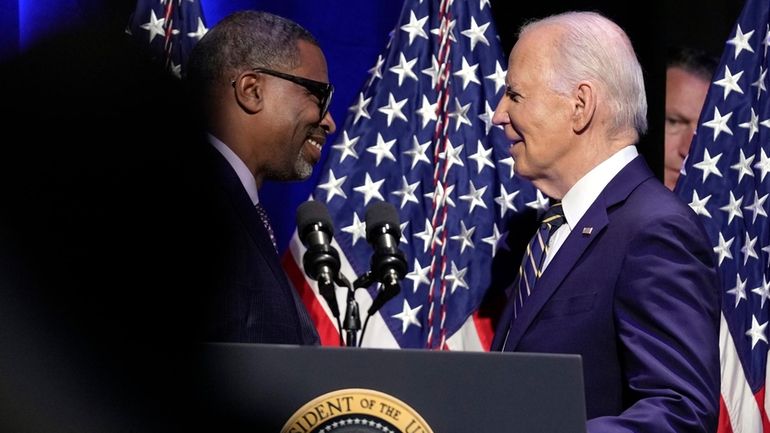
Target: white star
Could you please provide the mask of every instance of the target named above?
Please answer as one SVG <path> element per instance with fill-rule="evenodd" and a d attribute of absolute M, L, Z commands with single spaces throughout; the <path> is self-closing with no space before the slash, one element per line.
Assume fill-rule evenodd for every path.
<path fill-rule="evenodd" d="M 408 273 L 405 277 L 413 281 L 413 293 L 416 293 L 421 283 L 429 287 L 430 285 L 430 279 L 428 278 L 428 274 L 430 271 L 431 266 L 422 267 L 417 259 L 415 257 L 414 262 L 413 271 Z"/>
<path fill-rule="evenodd" d="M 489 42 L 484 34 L 491 23 L 488 23 L 478 26 L 476 22 L 474 17 L 472 15 L 471 20 L 471 27 L 468 29 L 461 32 L 461 34 L 469 38 L 471 46 L 471 52 L 475 47 L 475 45 L 479 42 L 489 46 Z"/>
<path fill-rule="evenodd" d="M 173 75 L 176 77 L 181 79 L 181 63 L 177 64 L 172 61 L 170 61 L 170 66 L 169 68 Z"/>
<path fill-rule="evenodd" d="M 379 190 L 383 183 L 384 183 L 385 179 L 380 180 L 376 182 L 372 182 L 369 173 L 366 173 L 365 183 L 362 185 L 357 187 L 353 187 L 354 191 L 364 194 L 364 205 L 368 204 L 369 201 L 373 198 L 378 198 L 379 200 L 386 201 L 379 191 Z"/>
<path fill-rule="evenodd" d="M 464 279 L 467 272 L 467 268 L 458 269 L 454 261 L 451 261 L 451 273 L 445 277 L 445 281 L 451 282 L 451 287 L 450 291 L 453 295 L 457 287 L 462 287 L 468 289 L 470 289 Z"/>
<path fill-rule="evenodd" d="M 766 247 L 761 248 L 761 250 L 769 255 L 770 255 L 770 245 L 764 246 Z M 770 260 L 766 260 L 768 268 L 770 268 Z"/>
<path fill-rule="evenodd" d="M 197 26 L 196 31 L 187 33 L 187 36 L 199 40 L 206 34 L 208 30 L 205 26 L 201 18 L 199 16 L 197 19 Z"/>
<path fill-rule="evenodd" d="M 490 6 L 490 10 L 491 8 L 490 0 L 480 0 L 480 10 L 483 11 L 485 6 Z"/>
<path fill-rule="evenodd" d="M 455 120 L 456 132 L 462 124 L 471 125 L 470 121 L 467 114 L 470 108 L 471 102 L 465 105 L 461 105 L 459 99 L 455 97 L 455 111 L 449 114 L 449 118 L 454 118 Z"/>
<path fill-rule="evenodd" d="M 412 158 L 412 163 L 411 167 L 412 169 L 421 161 L 430 164 L 430 161 L 427 156 L 426 152 L 431 143 L 430 141 L 426 142 L 422 144 L 419 143 L 416 136 L 413 136 L 413 145 L 411 149 L 404 152 L 404 154 Z"/>
<path fill-rule="evenodd" d="M 743 91 L 737 82 L 741 77 L 744 71 L 742 71 L 735 75 L 732 74 L 728 66 L 725 66 L 725 73 L 724 78 L 713 83 L 722 87 L 723 87 L 723 98 L 725 101 L 727 97 L 733 90 L 743 95 Z"/>
<path fill-rule="evenodd" d="M 401 237 L 400 242 L 406 245 L 410 244 L 409 243 L 408 238 L 409 236 L 406 235 L 406 231 L 408 224 L 409 226 L 409 222 L 408 220 L 403 223 L 400 226 L 401 233 L 403 234 Z"/>
<path fill-rule="evenodd" d="M 496 252 L 500 239 L 504 238 L 504 235 L 500 233 L 498 229 L 496 224 L 493 224 L 493 233 L 488 237 L 482 239 L 483 242 L 489 244 L 492 249 L 492 257 L 496 256 Z"/>
<path fill-rule="evenodd" d="M 740 183 L 744 175 L 754 176 L 753 172 L 751 168 L 751 164 L 756 156 L 752 155 L 747 159 L 744 154 L 743 149 L 740 149 L 739 158 L 739 162 L 738 162 L 729 168 L 735 169 L 738 173 L 738 183 Z"/>
<path fill-rule="evenodd" d="M 743 49 L 753 53 L 754 52 L 748 41 L 755 31 L 753 30 L 745 34 L 742 31 L 740 25 L 738 25 L 735 36 L 731 39 L 727 41 L 727 44 L 733 45 L 735 47 L 735 51 L 734 58 L 736 59 Z"/>
<path fill-rule="evenodd" d="M 767 91 L 765 84 L 764 84 L 767 72 L 767 69 L 764 69 L 760 64 L 760 70 L 759 77 L 756 81 L 751 84 L 752 87 L 757 87 L 757 101 L 760 98 L 762 91 Z"/>
<path fill-rule="evenodd" d="M 761 325 L 758 322 L 755 315 L 752 314 L 752 325 L 750 329 L 746 331 L 745 335 L 751 337 L 752 341 L 752 350 L 760 339 L 767 344 L 768 342 L 766 336 L 764 335 L 767 324 L 767 321 Z"/>
<path fill-rule="evenodd" d="M 515 171 L 514 172 L 515 161 L 512 156 L 507 158 L 500 160 L 500 163 L 504 165 L 508 165 L 510 167 L 510 171 L 509 178 L 513 178 Z"/>
<path fill-rule="evenodd" d="M 460 166 L 464 166 L 463 160 L 460 155 L 465 145 L 461 145 L 455 148 L 451 143 L 447 137 L 445 151 L 438 154 L 441 159 L 447 159 L 447 165 L 444 171 L 448 172 L 452 166 L 452 165 L 456 164 Z"/>
<path fill-rule="evenodd" d="M 763 205 L 766 200 L 768 196 L 767 194 L 760 198 L 757 191 L 755 191 L 755 198 L 754 202 L 750 205 L 743 208 L 754 212 L 753 221 L 752 219 L 752 224 L 755 223 L 757 216 L 760 215 L 767 217 L 768 216 L 763 206 Z"/>
<path fill-rule="evenodd" d="M 165 18 L 158 19 L 155 14 L 154 10 L 150 10 L 150 21 L 140 26 L 141 28 L 149 31 L 149 43 L 153 43 L 152 42 L 155 36 L 161 35 L 161 36 L 165 34 L 164 26 L 165 24 Z"/>
<path fill-rule="evenodd" d="M 416 74 L 412 70 L 417 61 L 417 58 L 407 61 L 403 53 L 400 53 L 400 57 L 399 64 L 390 68 L 389 70 L 397 75 L 398 75 L 398 80 L 399 86 L 401 86 L 405 77 L 418 81 Z"/>
<path fill-rule="evenodd" d="M 461 221 L 461 232 L 459 235 L 451 236 L 450 239 L 462 242 L 461 243 L 461 253 L 463 253 L 466 247 L 475 248 L 475 246 L 472 241 L 472 237 L 477 227 L 466 228 L 464 221 Z"/>
<path fill-rule="evenodd" d="M 685 166 L 688 160 L 689 156 L 689 155 L 690 154 L 686 155 L 682 163 L 682 167 L 680 169 L 680 175 L 685 176 L 687 175 L 686 171 Z"/>
<path fill-rule="evenodd" d="M 339 179 L 337 179 L 331 170 L 329 173 L 329 179 L 326 183 L 317 185 L 318 187 L 327 191 L 326 203 L 329 203 L 334 196 L 337 195 L 341 196 L 344 199 L 348 199 L 344 191 L 341 186 L 346 180 L 347 176 L 344 176 Z"/>
<path fill-rule="evenodd" d="M 765 47 L 764 52 L 765 57 L 767 56 L 767 52 L 768 48 L 770 45 L 770 24 L 766 25 L 766 35 L 764 39 L 763 40 L 762 45 Z"/>
<path fill-rule="evenodd" d="M 485 166 L 493 168 L 495 167 L 490 156 L 493 150 L 492 148 L 488 149 L 484 148 L 482 141 L 478 140 L 477 152 L 469 157 L 469 159 L 474 160 L 477 165 L 477 174 L 480 174 Z"/>
<path fill-rule="evenodd" d="M 385 60 L 382 55 L 378 55 L 378 57 L 375 65 L 370 69 L 368 71 L 371 76 L 368 85 L 371 85 L 376 78 L 382 79 L 382 74 L 381 69 L 384 64 Z"/>
<path fill-rule="evenodd" d="M 500 216 L 502 218 L 509 209 L 515 212 L 518 211 L 513 202 L 513 201 L 520 192 L 519 190 L 514 191 L 510 194 L 507 193 L 505 186 L 501 184 L 500 187 L 501 191 L 499 196 L 494 199 L 495 202 L 500 205 L 501 209 Z"/>
<path fill-rule="evenodd" d="M 752 293 L 759 295 L 761 299 L 761 308 L 764 309 L 764 305 L 767 300 L 770 296 L 770 282 L 767 281 L 766 277 L 763 276 L 763 282 L 761 286 L 756 288 L 752 289 Z M 737 307 L 737 301 L 736 304 Z"/>
<path fill-rule="evenodd" d="M 419 313 L 423 306 L 419 305 L 413 309 L 410 306 L 407 300 L 405 298 L 402 312 L 391 316 L 402 321 L 402 334 L 406 332 L 410 325 L 415 325 L 421 328 L 421 323 L 417 319 L 417 314 Z"/>
<path fill-rule="evenodd" d="M 431 63 L 431 67 L 422 70 L 421 72 L 431 77 L 431 88 L 435 89 L 438 82 L 445 69 L 446 64 L 439 65 L 437 60 L 435 56 L 432 56 Z"/>
<path fill-rule="evenodd" d="M 413 10 L 411 13 L 410 19 L 408 23 L 400 27 L 400 29 L 408 33 L 409 37 L 409 45 L 411 45 L 415 38 L 419 36 L 427 40 L 428 36 L 423 27 L 428 19 L 427 14 L 425 17 L 418 20 L 415 15 Z"/>
<path fill-rule="evenodd" d="M 703 181 L 704 183 L 710 174 L 714 174 L 720 177 L 722 177 L 721 173 L 716 166 L 718 162 L 722 155 L 722 153 L 717 155 L 712 158 L 709 153 L 707 148 L 704 151 L 704 157 L 702 161 L 693 165 L 693 167 L 697 168 L 703 171 Z"/>
<path fill-rule="evenodd" d="M 451 185 L 445 189 L 440 181 L 436 186 L 436 190 L 433 192 L 424 194 L 424 197 L 428 198 L 432 201 L 436 201 L 436 208 L 442 207 L 446 204 L 448 204 L 452 207 L 455 207 L 455 204 L 451 197 L 451 195 L 456 185 Z"/>
<path fill-rule="evenodd" d="M 364 99 L 364 94 L 359 92 L 358 102 L 354 105 L 349 108 L 349 112 L 355 113 L 354 117 L 353 124 L 357 123 L 360 118 L 371 119 L 367 108 L 371 101 L 372 101 L 372 97 Z"/>
<path fill-rule="evenodd" d="M 366 151 L 375 155 L 376 157 L 376 167 L 379 166 L 383 159 L 387 159 L 395 162 L 396 160 L 395 156 L 392 154 L 391 149 L 397 140 L 395 139 L 385 142 L 380 132 L 377 135 L 377 144 L 366 149 Z"/>
<path fill-rule="evenodd" d="M 501 125 L 494 125 L 493 120 L 494 111 L 491 107 L 487 101 L 485 101 L 485 112 L 479 115 L 478 114 L 478 118 L 484 122 L 485 126 L 485 134 L 488 135 L 492 127 L 496 127 L 502 129 Z"/>
<path fill-rule="evenodd" d="M 533 201 L 526 203 L 526 206 L 536 210 L 540 210 L 545 211 L 549 204 L 549 199 L 543 195 L 541 191 L 537 189 L 536 193 L 536 197 Z"/>
<path fill-rule="evenodd" d="M 485 76 L 485 78 L 494 82 L 495 86 L 496 93 L 500 91 L 500 89 L 504 87 L 505 83 L 506 71 L 502 69 L 501 65 L 500 65 L 499 61 L 496 61 L 495 68 L 495 73 Z"/>
<path fill-rule="evenodd" d="M 377 110 L 381 112 L 387 116 L 387 125 L 390 126 L 394 118 L 398 118 L 406 122 L 407 118 L 401 110 L 406 103 L 408 99 L 406 98 L 400 101 L 396 102 L 394 98 L 392 93 L 389 94 L 389 103 Z"/>
<path fill-rule="evenodd" d="M 481 187 L 483 188 L 477 190 L 472 180 L 471 179 L 469 187 L 469 193 L 465 195 L 459 197 L 461 200 L 468 201 L 470 209 L 469 208 L 468 214 L 472 213 L 476 205 L 486 209 L 487 207 L 483 199 L 483 195 L 487 188 L 487 186 Z"/>
<path fill-rule="evenodd" d="M 704 215 L 710 219 L 712 217 L 706 208 L 707 203 L 711 197 L 711 194 L 703 198 L 704 199 L 699 198 L 697 191 L 693 190 L 692 201 L 688 204 L 693 210 L 696 214 Z"/>
<path fill-rule="evenodd" d="M 739 274 L 736 274 L 736 283 L 735 287 L 727 291 L 727 293 L 735 296 L 735 308 L 737 308 L 739 304 L 741 299 L 747 300 L 746 290 L 746 286 L 747 280 L 741 280 Z"/>
<path fill-rule="evenodd" d="M 760 161 L 755 164 L 754 167 L 756 169 L 760 169 L 761 173 L 761 180 L 762 182 L 769 171 L 770 173 L 770 159 L 765 152 L 763 147 L 761 148 Z"/>
<path fill-rule="evenodd" d="M 421 117 L 422 123 L 422 128 L 425 128 L 429 122 L 438 120 L 437 112 L 438 102 L 431 104 L 426 95 L 422 95 L 422 107 L 414 111 Z"/>
<path fill-rule="evenodd" d="M 748 122 L 744 122 L 738 126 L 742 128 L 749 129 L 749 143 L 753 138 L 754 134 L 759 131 L 758 117 L 755 113 L 753 107 L 751 107 L 751 120 Z M 753 161 L 754 156 L 750 157 Z"/>
<path fill-rule="evenodd" d="M 730 250 L 732 244 L 735 238 L 730 238 L 727 242 L 720 231 L 719 236 L 718 246 L 713 247 L 713 251 L 718 254 L 719 258 L 719 265 L 721 265 L 724 258 L 734 259 Z"/>
<path fill-rule="evenodd" d="M 341 231 L 351 234 L 353 238 L 351 245 L 355 245 L 360 239 L 366 239 L 366 229 L 365 222 L 361 221 L 358 216 L 357 213 L 353 212 L 353 219 L 351 225 L 341 228 Z"/>
<path fill-rule="evenodd" d="M 458 71 L 452 75 L 459 76 L 463 81 L 463 90 L 465 90 L 470 82 L 481 84 L 477 77 L 476 70 L 479 65 L 477 64 L 470 66 L 464 57 L 462 59 L 462 68 Z"/>
<path fill-rule="evenodd" d="M 426 252 L 433 244 L 438 231 L 434 231 L 434 229 L 430 221 L 426 218 L 424 229 L 423 231 L 415 234 L 414 237 L 418 238 L 423 240 L 424 245 L 424 252 Z"/>
<path fill-rule="evenodd" d="M 348 155 L 356 159 L 360 158 L 355 150 L 355 145 L 359 140 L 361 136 L 350 139 L 348 135 L 348 131 L 343 131 L 343 137 L 342 142 L 337 142 L 339 143 L 333 145 L 332 148 L 341 152 L 339 163 L 343 162 Z"/>
<path fill-rule="evenodd" d="M 729 203 L 719 209 L 728 212 L 728 226 L 732 221 L 735 216 L 743 218 L 741 207 L 742 201 L 742 197 L 736 200 L 734 196 L 733 191 L 730 191 Z"/>
<path fill-rule="evenodd" d="M 733 135 L 732 130 L 726 125 L 732 115 L 732 111 L 728 113 L 724 116 L 721 115 L 717 107 L 714 107 L 715 114 L 713 119 L 703 123 L 703 125 L 713 129 L 713 140 L 715 141 L 721 132 L 725 132 L 729 134 L 729 135 Z"/>
<path fill-rule="evenodd" d="M 448 37 L 452 42 L 456 42 L 456 39 L 454 35 L 454 28 L 456 24 L 456 19 L 450 20 L 442 19 L 439 28 L 430 29 L 430 33 L 439 36 L 443 41 Z"/>
<path fill-rule="evenodd" d="M 400 207 L 402 210 L 406 203 L 409 202 L 419 203 L 414 193 L 414 192 L 419 185 L 421 181 L 418 181 L 412 184 L 409 184 L 406 178 L 406 176 L 402 176 L 402 187 L 399 191 L 395 191 L 391 194 L 401 197 L 401 205 Z"/>
<path fill-rule="evenodd" d="M 745 244 L 741 247 L 741 251 L 744 255 L 744 266 L 745 266 L 749 258 L 753 258 L 758 259 L 758 256 L 754 248 L 758 237 L 752 239 L 747 231 L 745 238 Z"/>

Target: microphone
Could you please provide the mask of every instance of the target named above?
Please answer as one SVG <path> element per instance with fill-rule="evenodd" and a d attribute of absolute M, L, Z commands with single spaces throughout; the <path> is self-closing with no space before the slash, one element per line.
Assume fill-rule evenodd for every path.
<path fill-rule="evenodd" d="M 340 262 L 339 253 L 331 244 L 334 230 L 328 210 L 323 204 L 317 201 L 306 201 L 298 207 L 296 219 L 300 239 L 307 249 L 303 256 L 303 267 L 307 275 L 318 282 L 319 292 L 326 301 L 334 317 L 339 318 L 340 313 L 336 298 L 334 281 L 339 278 Z"/>
<path fill-rule="evenodd" d="M 396 296 L 400 290 L 399 281 L 405 277 L 407 270 L 407 265 L 404 253 L 398 247 L 401 236 L 398 213 L 395 207 L 387 202 L 378 202 L 368 208 L 365 216 L 366 226 L 366 239 L 372 246 L 374 250 L 370 265 L 372 277 L 381 283 L 382 289 L 377 295 L 368 311 L 369 316 L 377 311 L 389 300 Z"/>

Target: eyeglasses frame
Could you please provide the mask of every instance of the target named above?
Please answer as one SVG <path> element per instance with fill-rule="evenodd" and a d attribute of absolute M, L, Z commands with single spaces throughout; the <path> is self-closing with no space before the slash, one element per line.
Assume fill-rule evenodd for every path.
<path fill-rule="evenodd" d="M 318 104 L 320 115 L 322 121 L 328 112 L 334 91 L 334 86 L 330 83 L 325 83 L 270 69 L 261 67 L 256 67 L 251 69 L 258 73 L 262 73 L 289 81 L 299 85 L 305 88 L 319 100 Z M 235 79 L 230 83 L 235 86 Z"/>

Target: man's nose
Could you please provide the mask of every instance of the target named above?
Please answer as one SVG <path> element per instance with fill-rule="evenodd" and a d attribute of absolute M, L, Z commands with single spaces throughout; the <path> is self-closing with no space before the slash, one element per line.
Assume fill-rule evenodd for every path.
<path fill-rule="evenodd" d="M 505 101 L 503 96 L 498 103 L 495 109 L 492 119 L 493 124 L 498 125 L 502 125 L 510 123 L 510 118 L 505 110 Z"/>

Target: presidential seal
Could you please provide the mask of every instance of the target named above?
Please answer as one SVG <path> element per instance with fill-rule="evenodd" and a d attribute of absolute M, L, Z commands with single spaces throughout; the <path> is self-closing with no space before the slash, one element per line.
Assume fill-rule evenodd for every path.
<path fill-rule="evenodd" d="M 334 391 L 320 396 L 307 403 L 294 413 L 282 428 L 281 433 L 434 433 L 420 415 L 408 405 L 392 396 L 378 391 L 367 389 L 352 388 Z"/>

